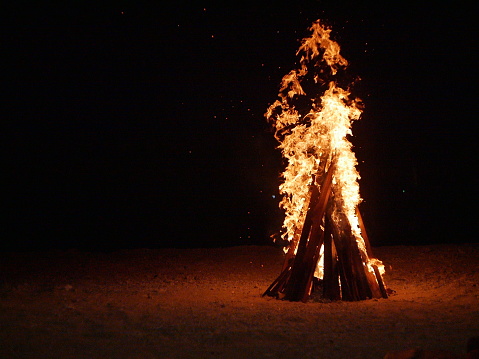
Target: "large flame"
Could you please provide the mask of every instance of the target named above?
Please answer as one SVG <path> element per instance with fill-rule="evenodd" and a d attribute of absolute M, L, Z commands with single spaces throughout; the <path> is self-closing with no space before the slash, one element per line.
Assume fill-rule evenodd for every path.
<path fill-rule="evenodd" d="M 279 99 L 272 104 L 265 115 L 276 129 L 275 137 L 280 143 L 279 148 L 287 162 L 287 166 L 283 174 L 283 182 L 279 188 L 283 198 L 280 204 L 285 213 L 283 238 L 291 243 L 287 251 L 296 251 L 302 224 L 308 209 L 309 197 L 309 188 L 312 183 L 314 175 L 320 175 L 327 171 L 333 160 L 335 164 L 333 178 L 334 206 L 332 218 L 339 221 L 341 216 L 347 218 L 353 235 L 357 241 L 363 261 L 373 274 L 373 265 L 383 268 L 381 262 L 376 259 L 368 257 L 364 239 L 362 235 L 356 210 L 361 200 L 358 181 L 360 177 L 356 168 L 357 160 L 347 136 L 352 134 L 351 123 L 361 117 L 360 100 L 350 98 L 350 92 L 338 85 L 338 71 L 346 69 L 347 62 L 340 54 L 340 45 L 329 38 L 331 30 L 323 26 L 318 19 L 310 28 L 311 36 L 303 40 L 297 53 L 300 57 L 299 68 L 293 70 L 283 77 L 279 93 Z M 321 277 L 321 269 L 316 275 Z"/>

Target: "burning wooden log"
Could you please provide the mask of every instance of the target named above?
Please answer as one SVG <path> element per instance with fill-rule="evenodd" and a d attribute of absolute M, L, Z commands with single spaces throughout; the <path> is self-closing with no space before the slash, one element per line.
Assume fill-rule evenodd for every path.
<path fill-rule="evenodd" d="M 335 244 L 332 236 L 331 221 L 327 215 L 325 218 L 325 223 L 326 233 L 324 241 L 324 257 L 323 264 L 324 262 L 323 289 L 323 297 L 332 300 L 337 300 L 341 299 L 341 291 L 339 278 L 339 274 L 338 257 Z"/>
<path fill-rule="evenodd" d="M 324 273 L 322 283 L 323 291 L 322 295 L 324 299 L 354 301 L 375 298 L 387 298 L 387 293 L 377 266 L 371 266 L 373 272 L 366 266 L 357 242 L 344 215 L 340 215 L 339 221 L 332 220 L 334 200 L 330 200 L 334 169 L 332 165 L 324 177 L 320 192 L 316 184 L 313 184 L 310 205 L 304 223 L 296 254 L 286 257 L 282 273 L 278 277 L 263 294 L 287 300 L 305 302 L 309 299 L 312 289 L 312 280 L 320 258 L 320 249 L 324 248 L 323 259 L 323 269 Z"/>
<path fill-rule="evenodd" d="M 291 264 L 291 273 L 286 284 L 283 288 L 284 299 L 306 301 L 309 297 L 313 275 L 319 258 L 320 250 L 324 240 L 324 230 L 322 226 L 322 222 L 331 191 L 332 177 L 333 169 L 330 168 L 321 185 L 322 190 L 320 193 L 317 186 L 313 184 L 313 188 L 309 211 L 307 213 L 300 240 L 298 247 L 298 251 Z"/>

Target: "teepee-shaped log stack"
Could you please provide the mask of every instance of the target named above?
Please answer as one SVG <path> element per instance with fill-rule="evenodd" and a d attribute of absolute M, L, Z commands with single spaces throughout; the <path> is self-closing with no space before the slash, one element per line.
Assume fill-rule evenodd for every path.
<path fill-rule="evenodd" d="M 311 25 L 311 36 L 304 38 L 297 53 L 300 57 L 298 66 L 283 77 L 277 99 L 268 109 L 265 115 L 276 129 L 275 136 L 287 164 L 282 176 L 285 181 L 279 186 L 283 198 L 280 205 L 286 211 L 282 238 L 290 242 L 282 272 L 266 291 L 266 295 L 294 301 L 307 301 L 317 283 L 322 289 L 322 295 L 325 299 L 354 301 L 370 298 L 387 298 L 387 293 L 380 272 L 383 268 L 382 263 L 373 257 L 361 216 L 357 207 L 361 201 L 359 193 L 359 174 L 356 169 L 357 161 L 348 137 L 352 135 L 351 124 L 360 118 L 362 111 L 361 100 L 350 98 L 349 86 L 343 86 L 347 61 L 339 54 L 340 46 L 330 38 L 331 31 L 318 20 Z"/>
<path fill-rule="evenodd" d="M 313 179 L 310 189 L 310 198 L 308 210 L 304 221 L 296 251 L 292 250 L 294 243 L 290 246 L 290 250 L 287 252 L 282 272 L 266 291 L 263 295 L 275 296 L 281 299 L 307 302 L 313 289 L 313 276 L 320 260 L 321 248 L 323 248 L 323 266 L 322 297 L 331 300 L 337 300 L 356 301 L 371 298 L 384 298 L 388 297 L 383 281 L 378 269 L 375 265 L 368 266 L 358 246 L 358 242 L 353 234 L 347 218 L 336 211 L 333 220 L 333 211 L 335 196 L 332 184 L 335 166 L 333 163 L 322 177 L 319 183 Z M 367 253 L 367 258 L 372 258 L 371 250 L 360 214 L 358 209 L 356 213 L 358 218 Z"/>

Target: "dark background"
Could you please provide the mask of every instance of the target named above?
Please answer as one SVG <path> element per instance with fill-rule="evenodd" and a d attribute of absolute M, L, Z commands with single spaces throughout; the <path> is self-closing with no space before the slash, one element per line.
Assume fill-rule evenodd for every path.
<path fill-rule="evenodd" d="M 333 28 L 333 38 L 340 43 L 343 55 L 350 63 L 349 72 L 362 79 L 352 91 L 366 103 L 363 118 L 354 125 L 352 141 L 360 163 L 362 210 L 373 245 L 455 242 L 476 242 L 476 192 L 477 150 L 474 127 L 477 117 L 475 89 L 477 80 L 475 9 L 443 2 L 430 6 L 399 2 L 395 5 L 352 4 L 347 2 L 304 1 L 281 5 L 272 0 L 253 5 L 242 2 L 208 2 L 195 6 L 186 1 L 165 2 L 117 2 L 113 5 L 88 5 L 66 1 L 60 5 L 15 5 L 3 10 L 2 51 L 2 128 L 1 133 L 3 213 L 0 237 L 2 250 L 23 250 L 71 247 L 104 250 L 138 247 L 189 247 L 271 243 L 269 235 L 279 230 L 282 222 L 277 188 L 283 164 L 272 133 L 262 114 L 275 99 L 282 76 L 295 66 L 298 41 L 309 34 L 307 28 L 319 17 Z"/>

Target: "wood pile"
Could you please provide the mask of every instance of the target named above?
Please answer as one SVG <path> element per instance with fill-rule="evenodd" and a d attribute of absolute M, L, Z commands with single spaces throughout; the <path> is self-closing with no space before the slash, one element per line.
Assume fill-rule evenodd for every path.
<path fill-rule="evenodd" d="M 356 209 L 362 236 L 365 243 L 366 253 L 360 249 L 347 218 L 341 211 L 334 210 L 336 204 L 333 182 L 333 175 L 335 168 L 334 162 L 317 182 L 314 178 L 310 187 L 310 198 L 307 213 L 300 232 L 290 244 L 289 249 L 286 254 L 282 272 L 263 294 L 286 300 L 307 302 L 314 290 L 322 290 L 321 294 L 324 299 L 333 300 L 358 301 L 373 298 L 387 298 L 388 294 L 377 266 L 372 265 L 368 268 L 368 260 L 373 257 L 360 212 Z M 312 280 L 319 261 L 323 246 L 323 277 L 321 281 Z"/>

